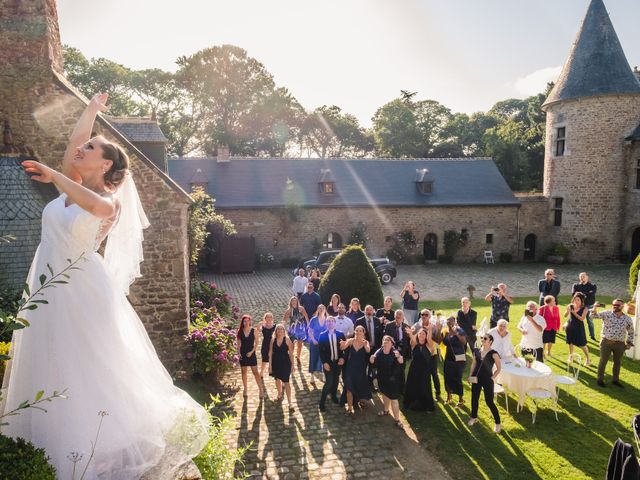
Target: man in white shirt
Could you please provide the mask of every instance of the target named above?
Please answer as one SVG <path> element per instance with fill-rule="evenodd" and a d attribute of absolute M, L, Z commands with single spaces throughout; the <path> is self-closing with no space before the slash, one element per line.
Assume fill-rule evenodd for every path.
<path fill-rule="evenodd" d="M 529 301 L 526 305 L 525 313 L 518 324 L 518 328 L 522 334 L 522 338 L 520 343 L 523 355 L 527 353 L 533 354 L 539 362 L 543 362 L 543 332 L 546 327 L 546 320 L 542 316 L 538 314 L 538 307 L 535 302 Z"/>
<path fill-rule="evenodd" d="M 489 330 L 488 334 L 492 336 L 493 340 L 491 347 L 500 355 L 501 359 L 505 360 L 515 356 L 515 351 L 512 343 L 511 336 L 508 330 L 508 321 L 501 319 L 497 321 L 497 326 Z"/>
<path fill-rule="evenodd" d="M 354 336 L 354 325 L 352 321 L 349 317 L 345 316 L 346 308 L 341 302 L 338 306 L 338 314 L 335 318 L 335 329 L 343 333 L 347 339 Z"/>
<path fill-rule="evenodd" d="M 292 292 L 298 297 L 299 301 L 301 297 L 306 291 L 306 287 L 309 282 L 305 274 L 305 270 L 302 268 L 300 268 L 297 276 L 293 280 Z"/>

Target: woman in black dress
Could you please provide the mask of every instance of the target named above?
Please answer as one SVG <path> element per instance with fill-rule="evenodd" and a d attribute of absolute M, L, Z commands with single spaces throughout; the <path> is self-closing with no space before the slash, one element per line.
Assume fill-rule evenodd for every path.
<path fill-rule="evenodd" d="M 269 372 L 276 380 L 276 386 L 278 395 L 277 401 L 283 400 L 283 383 L 289 406 L 289 412 L 295 411 L 291 401 L 291 390 L 289 382 L 292 369 L 293 359 L 293 344 L 286 334 L 286 330 L 282 324 L 275 326 L 275 331 L 270 345 L 269 358 Z"/>
<path fill-rule="evenodd" d="M 404 406 L 413 410 L 422 411 L 434 411 L 435 407 L 432 393 L 431 380 L 431 358 L 435 345 L 432 339 L 432 328 L 420 328 L 415 335 L 411 336 L 412 358 L 407 377 L 404 399 Z"/>
<path fill-rule="evenodd" d="M 268 312 L 263 315 L 263 320 L 260 326 L 260 331 L 262 336 L 261 351 L 261 368 L 260 375 L 264 386 L 264 371 L 266 367 L 268 370 L 269 360 L 269 353 L 271 341 L 275 329 L 273 313 Z"/>
<path fill-rule="evenodd" d="M 476 344 L 476 335 L 477 329 L 476 325 L 477 319 L 477 312 L 471 308 L 471 300 L 467 297 L 461 297 L 461 308 L 457 313 L 457 323 L 459 327 L 463 329 L 467 338 L 467 344 L 471 352 Z"/>
<path fill-rule="evenodd" d="M 331 297 L 330 303 L 327 307 L 327 312 L 329 316 L 337 316 L 338 314 L 338 306 L 340 305 L 341 301 L 341 296 L 336 293 L 334 293 Z"/>
<path fill-rule="evenodd" d="M 376 353 L 370 357 L 370 362 L 376 367 L 377 373 L 378 386 L 383 398 L 383 411 L 378 412 L 378 416 L 384 416 L 389 414 L 391 410 L 395 423 L 399 428 L 403 428 L 400 419 L 398 398 L 401 393 L 401 384 L 402 366 L 404 360 L 399 351 L 393 348 L 393 340 L 391 336 L 385 335 L 382 340 L 382 347 L 376 351 Z"/>
<path fill-rule="evenodd" d="M 585 323 L 588 311 L 585 305 L 585 295 L 580 292 L 576 292 L 573 297 L 571 303 L 567 306 L 564 317 L 571 316 L 566 324 L 566 342 L 569 347 L 569 354 L 573 355 L 574 346 L 580 347 L 583 351 L 586 359 L 585 366 L 590 365 L 589 351 L 587 347 L 587 340 L 585 328 Z"/>
<path fill-rule="evenodd" d="M 361 407 L 365 407 L 365 400 L 372 399 L 369 381 L 366 368 L 370 352 L 370 345 L 365 336 L 365 330 L 363 326 L 359 325 L 355 330 L 355 336 L 345 341 L 341 342 L 340 349 L 345 351 L 347 360 L 345 364 L 343 373 L 344 389 L 346 393 L 347 410 L 345 414 L 351 417 L 354 413 L 353 407 L 354 401 L 359 402 Z"/>
<path fill-rule="evenodd" d="M 452 393 L 459 396 L 458 407 L 464 406 L 462 377 L 466 366 L 466 357 L 465 353 L 467 340 L 463 330 L 457 326 L 455 317 L 452 316 L 447 319 L 447 324 L 448 330 L 443 339 L 443 343 L 446 347 L 446 351 L 444 363 L 444 373 L 445 387 L 447 394 L 446 404 L 452 402 Z"/>
<path fill-rule="evenodd" d="M 493 335 L 487 334 L 482 337 L 482 347 L 479 349 L 475 348 L 473 351 L 473 358 L 468 381 L 471 385 L 472 393 L 472 400 L 471 417 L 467 424 L 471 426 L 478 422 L 478 415 L 479 399 L 481 391 L 484 390 L 485 401 L 493 416 L 495 424 L 494 429 L 495 434 L 501 432 L 501 422 L 499 413 L 494 401 L 494 381 L 500 372 L 501 368 L 500 357 L 498 353 L 491 348 L 493 341 Z M 493 373 L 493 367 L 495 363 L 496 369 Z"/>
<path fill-rule="evenodd" d="M 255 329 L 252 325 L 252 317 L 245 313 L 241 318 L 241 322 L 237 334 L 237 348 L 240 354 L 240 358 L 239 362 L 241 367 L 241 373 L 243 385 L 243 396 L 248 397 L 247 384 L 247 369 L 250 367 L 259 389 L 259 395 L 261 399 L 264 396 L 262 384 L 258 371 L 256 353 L 258 341 Z"/>

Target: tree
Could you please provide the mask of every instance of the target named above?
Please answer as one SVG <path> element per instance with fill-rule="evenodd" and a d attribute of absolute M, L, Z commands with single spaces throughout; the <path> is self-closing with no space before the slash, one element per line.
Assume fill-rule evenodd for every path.
<path fill-rule="evenodd" d="M 422 157 L 439 156 L 439 148 L 443 143 L 442 132 L 452 116 L 451 111 L 436 101 L 432 100 L 414 101 L 415 92 L 401 91 L 401 97 L 386 104 L 377 110 L 373 118 L 376 147 L 378 154 L 383 156 L 404 157 Z M 442 152 L 447 151 L 449 148 L 442 146 Z"/>
<path fill-rule="evenodd" d="M 322 278 L 319 291 L 323 301 L 327 306 L 332 294 L 337 293 L 343 299 L 359 298 L 361 305 L 383 305 L 383 294 L 380 281 L 372 265 L 368 259 L 363 248 L 357 245 L 350 245 L 344 249 L 334 260 L 325 274 Z"/>
<path fill-rule="evenodd" d="M 188 91 L 192 102 L 192 109 L 196 122 L 200 127 L 198 134 L 200 149 L 206 153 L 214 152 L 218 145 L 228 145 L 231 153 L 239 155 L 260 155 L 263 151 L 259 140 L 270 137 L 264 133 L 278 126 L 282 130 L 271 137 L 276 137 L 293 126 L 288 123 L 295 114 L 289 110 L 295 110 L 297 102 L 286 90 L 277 91 L 272 76 L 263 64 L 248 55 L 244 49 L 230 45 L 222 45 L 202 50 L 188 57 L 180 57 L 177 62 L 179 66 L 178 78 L 182 87 Z M 279 115 L 264 115 L 265 109 L 274 102 L 278 105 Z"/>
<path fill-rule="evenodd" d="M 64 72 L 69 81 L 87 97 L 91 98 L 96 92 L 105 92 L 109 94 L 109 102 L 111 107 L 109 113 L 116 116 L 125 115 L 141 115 L 141 105 L 133 100 L 130 88 L 130 82 L 131 70 L 113 61 L 103 58 L 87 60 L 81 52 L 73 47 L 64 46 Z"/>
<path fill-rule="evenodd" d="M 356 117 L 350 114 L 345 113 L 337 106 L 328 106 L 324 105 L 315 109 L 312 113 L 308 114 L 302 125 L 301 134 L 302 145 L 310 149 L 320 158 L 349 156 L 350 157 L 359 157 L 364 156 L 373 150 L 372 135 L 360 126 Z"/>

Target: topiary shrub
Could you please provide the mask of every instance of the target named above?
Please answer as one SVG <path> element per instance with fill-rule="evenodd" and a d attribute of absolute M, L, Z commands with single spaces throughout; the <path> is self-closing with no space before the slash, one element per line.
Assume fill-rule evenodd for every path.
<path fill-rule="evenodd" d="M 0 434 L 0 471 L 3 478 L 15 480 L 56 480 L 56 473 L 54 467 L 49 464 L 47 456 L 44 449 L 37 448 L 32 444 L 21 438 L 15 440 Z"/>
<path fill-rule="evenodd" d="M 324 303 L 328 306 L 331 296 L 335 293 L 339 294 L 346 305 L 352 297 L 357 297 L 363 307 L 368 304 L 379 308 L 383 303 L 383 294 L 379 278 L 368 259 L 363 248 L 357 245 L 350 245 L 343 250 L 334 260 L 327 271 L 322 277 L 319 293 Z"/>
<path fill-rule="evenodd" d="M 629 294 L 631 297 L 634 293 L 637 285 L 638 280 L 638 276 L 640 268 L 640 253 L 635 259 L 631 265 L 629 273 Z"/>

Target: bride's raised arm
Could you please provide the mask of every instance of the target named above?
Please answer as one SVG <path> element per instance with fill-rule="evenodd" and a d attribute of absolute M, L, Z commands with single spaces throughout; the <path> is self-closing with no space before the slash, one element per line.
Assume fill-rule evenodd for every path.
<path fill-rule="evenodd" d="M 62 167 L 62 173 L 69 178 L 76 182 L 81 183 L 82 179 L 80 174 L 73 165 L 73 160 L 77 150 L 90 140 L 94 123 L 98 112 L 104 112 L 109 109 L 106 105 L 108 98 L 108 93 L 98 93 L 92 98 L 80 117 L 70 136 L 68 144 L 64 155 Z"/>

